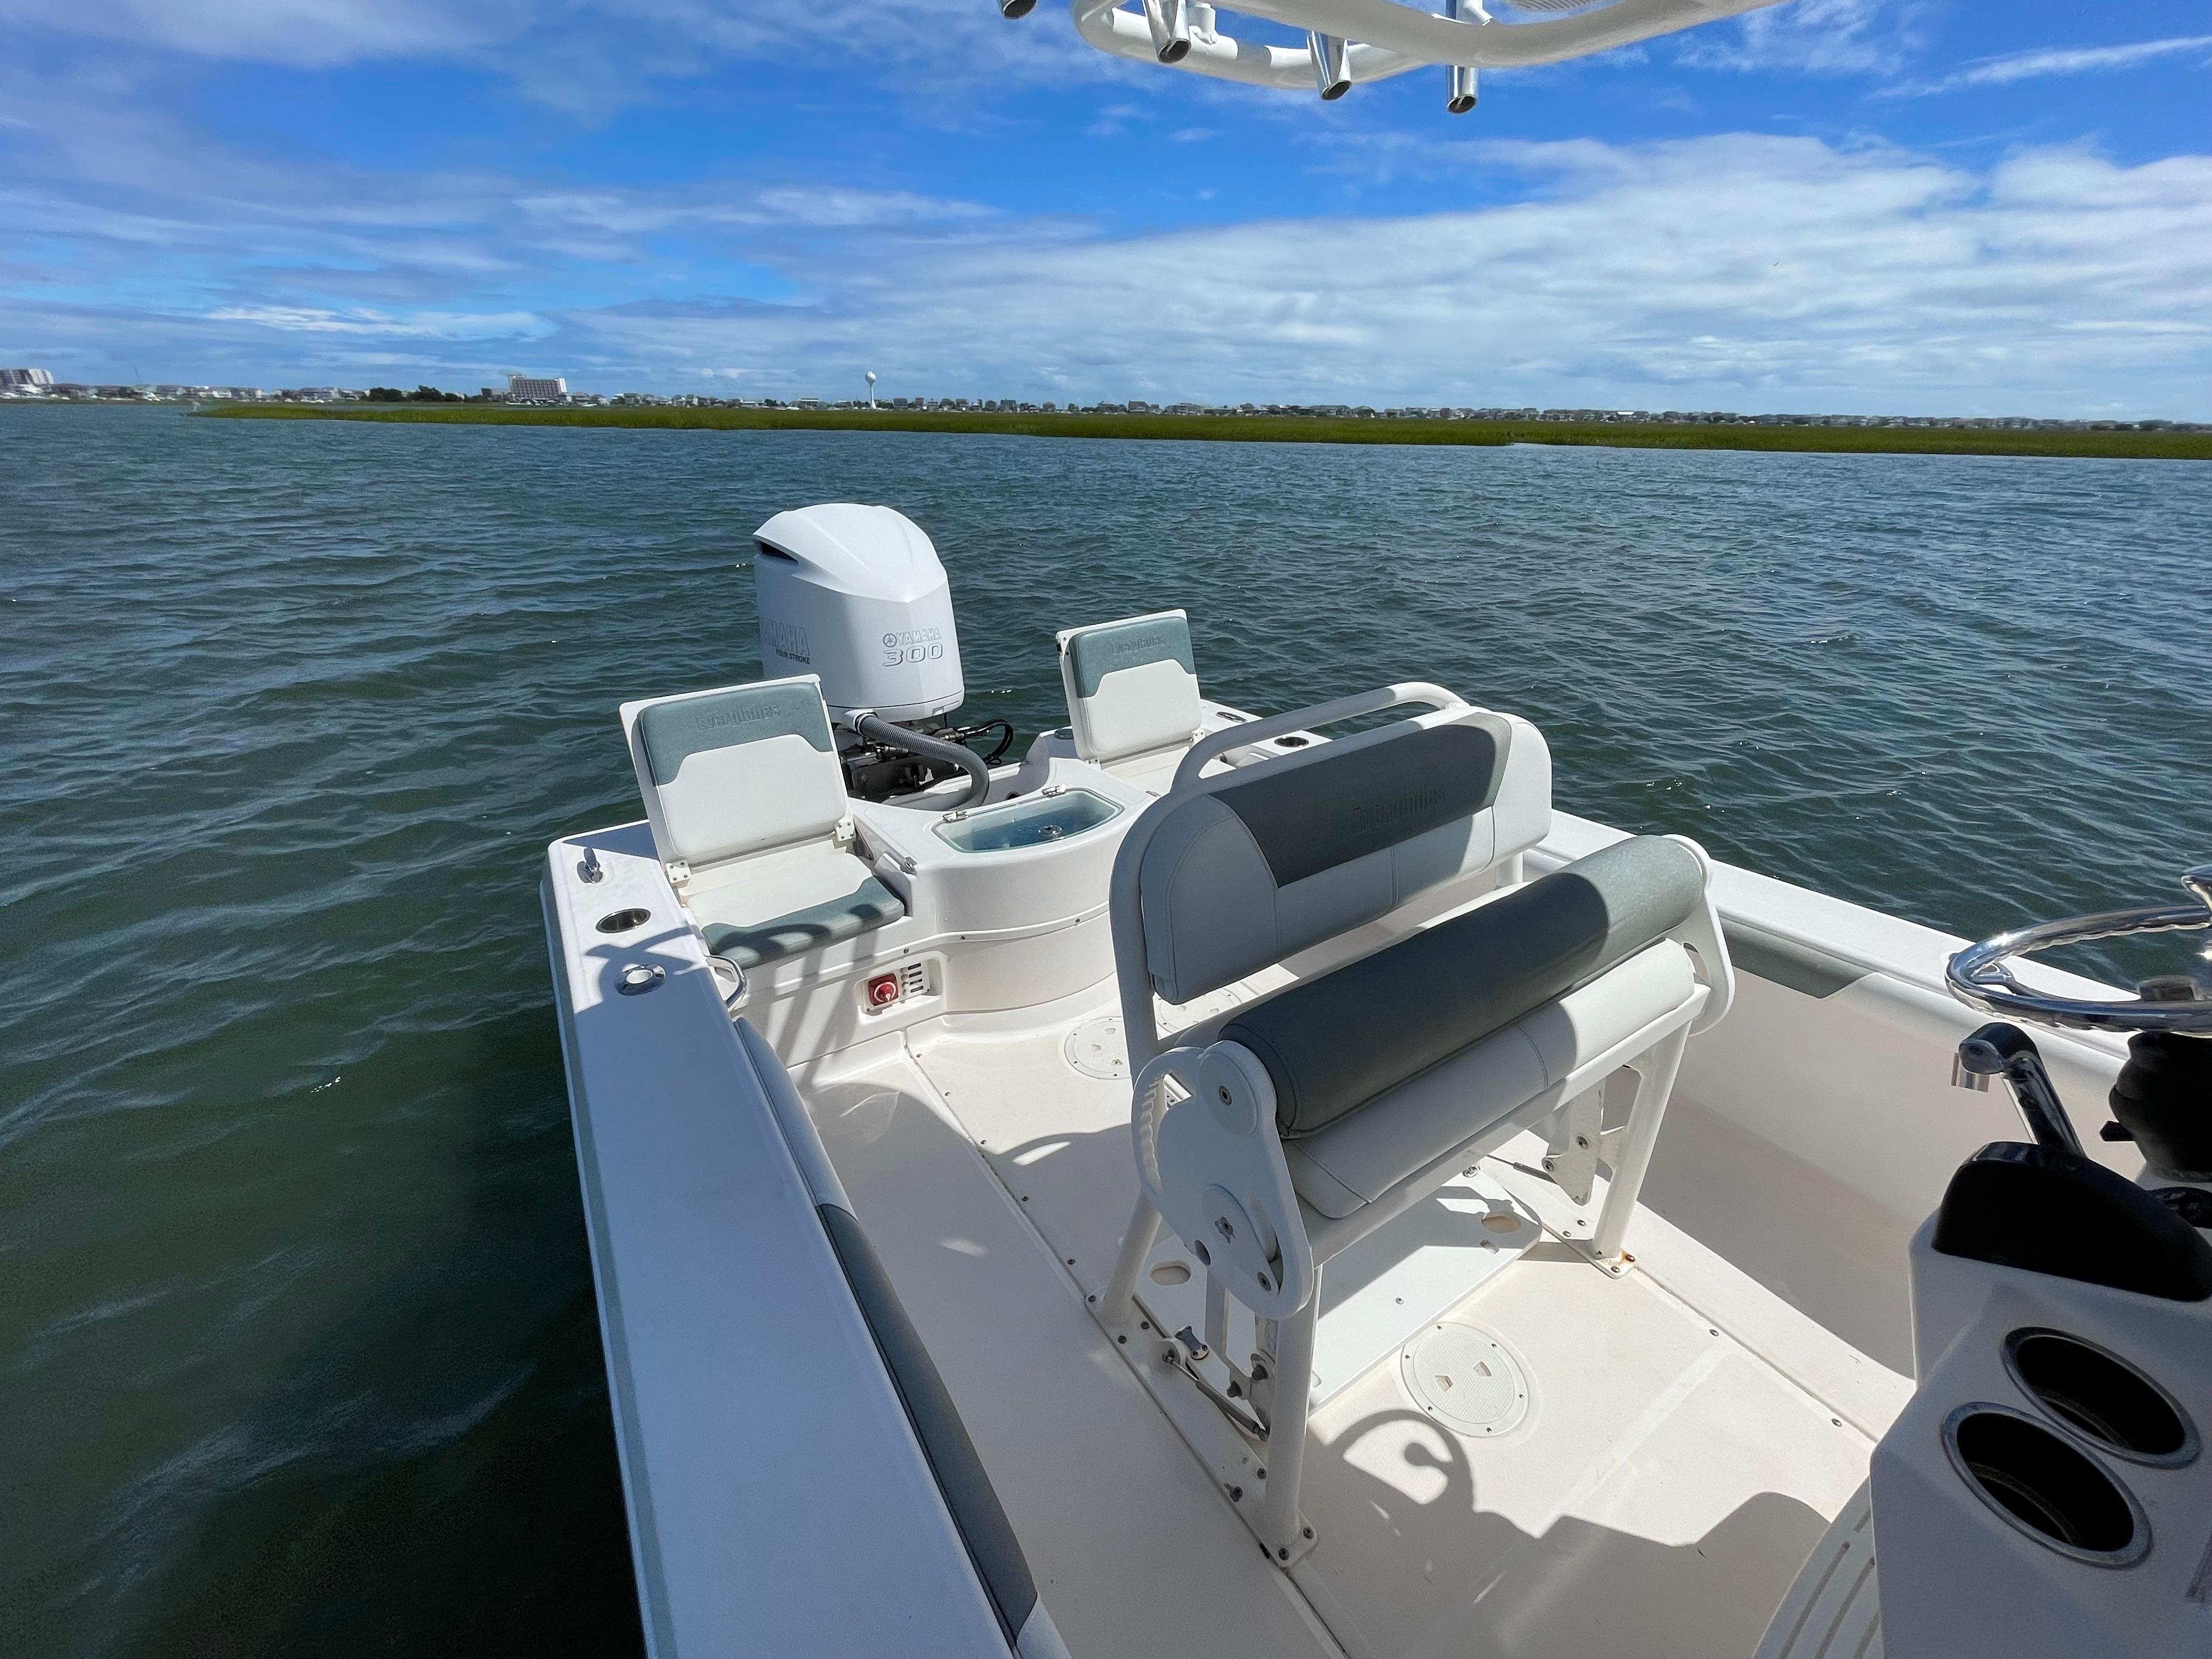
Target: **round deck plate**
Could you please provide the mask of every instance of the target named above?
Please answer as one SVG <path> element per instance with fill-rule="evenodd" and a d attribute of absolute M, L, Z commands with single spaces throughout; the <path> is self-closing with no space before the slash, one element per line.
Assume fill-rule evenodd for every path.
<path fill-rule="evenodd" d="M 1082 1022 L 1069 1035 L 1063 1048 L 1066 1060 L 1076 1071 L 1086 1076 L 1109 1080 L 1127 1080 L 1129 1073 L 1121 1018 L 1119 1015 L 1101 1015 Z"/>
<path fill-rule="evenodd" d="M 1511 1431 L 1527 1418 L 1531 1389 L 1522 1365 L 1496 1339 L 1479 1328 L 1450 1321 L 1432 1324 L 1401 1352 L 1401 1376 L 1414 1401 L 1442 1425 L 1468 1436 L 1493 1437 Z"/>

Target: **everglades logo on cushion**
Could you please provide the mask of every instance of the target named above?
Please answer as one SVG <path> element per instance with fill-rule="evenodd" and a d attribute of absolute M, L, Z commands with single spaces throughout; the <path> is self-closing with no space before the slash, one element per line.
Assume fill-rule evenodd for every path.
<path fill-rule="evenodd" d="M 1386 799 L 1355 803 L 1351 809 L 1354 818 L 1362 824 L 1385 830 L 1434 814 L 1444 803 L 1443 789 L 1437 784 L 1431 784 L 1418 790 Z"/>
<path fill-rule="evenodd" d="M 698 728 L 714 730 L 775 723 L 781 729 L 788 724 L 787 711 L 778 704 L 763 701 L 755 701 L 732 706 L 726 705 L 707 708 L 695 716 L 694 723 Z"/>

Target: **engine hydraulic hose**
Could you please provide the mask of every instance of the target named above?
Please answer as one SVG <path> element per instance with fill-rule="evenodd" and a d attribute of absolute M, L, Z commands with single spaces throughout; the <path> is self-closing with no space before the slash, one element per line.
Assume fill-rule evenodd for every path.
<path fill-rule="evenodd" d="M 893 749 L 903 750 L 933 761 L 957 766 L 966 772 L 971 780 L 969 792 L 958 805 L 962 810 L 979 805 L 988 798 L 991 782 L 988 769 L 983 758 L 964 744 L 949 742 L 892 724 L 868 713 L 854 717 L 851 727 L 859 735 Z"/>

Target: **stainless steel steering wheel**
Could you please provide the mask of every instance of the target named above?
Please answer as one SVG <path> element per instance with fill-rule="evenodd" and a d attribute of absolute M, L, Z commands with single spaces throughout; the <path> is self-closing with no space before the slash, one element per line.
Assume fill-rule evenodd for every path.
<path fill-rule="evenodd" d="M 2212 929 L 2212 864 L 2185 872 L 2181 882 L 2197 900 L 2197 903 L 2107 912 L 2036 924 L 2002 933 L 1954 954 L 1945 971 L 1949 990 L 1966 1005 L 1989 1013 L 2063 1029 L 2124 1033 L 2166 1032 L 2212 1038 L 2212 939 L 2206 946 L 2207 973 L 2193 980 L 2179 976 L 2146 982 L 2143 996 L 2126 1000 L 2076 999 L 2035 990 L 2021 984 L 2006 964 L 2013 957 L 2064 945 L 2155 933 Z"/>

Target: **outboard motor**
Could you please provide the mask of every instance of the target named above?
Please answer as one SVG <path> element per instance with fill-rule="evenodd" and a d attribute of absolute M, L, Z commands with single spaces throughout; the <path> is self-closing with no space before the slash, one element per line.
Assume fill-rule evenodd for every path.
<path fill-rule="evenodd" d="M 943 719 L 965 698 L 958 643 L 946 574 L 929 538 L 915 523 L 890 507 L 830 502 L 777 514 L 757 530 L 755 568 L 762 666 L 768 676 L 817 675 L 832 720 L 851 738 L 841 751 L 850 794 L 880 800 L 966 773 L 973 781 L 965 805 L 980 801 L 989 787 L 988 768 L 1012 746 L 1014 728 L 1004 720 L 962 727 Z M 989 756 L 977 756 L 969 740 L 995 732 L 1000 739 Z"/>

